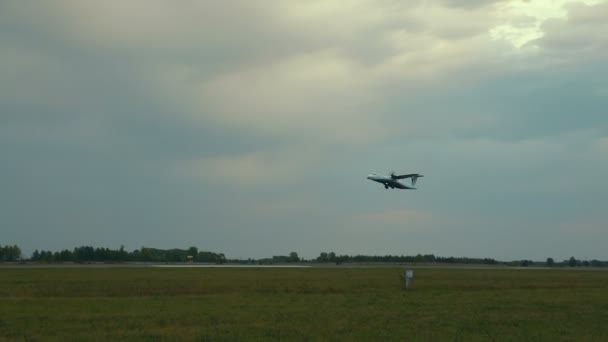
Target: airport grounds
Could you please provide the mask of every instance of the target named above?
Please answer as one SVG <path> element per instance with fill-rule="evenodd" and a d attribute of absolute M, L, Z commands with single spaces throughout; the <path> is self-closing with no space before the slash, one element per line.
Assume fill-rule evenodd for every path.
<path fill-rule="evenodd" d="M 385 265 L 378 267 L 359 265 L 343 265 L 339 267 L 206 267 L 211 265 L 92 264 L 88 265 L 0 264 L 0 341 L 29 341 L 190 340 L 213 341 L 258 340 L 495 341 L 608 341 L 608 273 L 605 269 L 541 268 L 534 269 L 499 267 L 417 267 L 406 265 Z M 413 287 L 404 289 L 404 271 L 414 270 Z"/>

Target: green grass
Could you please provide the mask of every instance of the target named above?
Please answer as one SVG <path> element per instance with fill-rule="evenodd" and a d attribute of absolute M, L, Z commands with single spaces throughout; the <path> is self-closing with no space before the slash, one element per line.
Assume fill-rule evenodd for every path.
<path fill-rule="evenodd" d="M 392 268 L 341 269 L 199 269 L 0 269 L 0 340 L 227 340 L 418 340 L 484 341 L 493 340 L 522 341 L 608 341 L 608 272 L 552 270 L 447 270 L 421 269 L 415 271 L 415 290 L 402 291 L 399 277 L 402 269 Z"/>

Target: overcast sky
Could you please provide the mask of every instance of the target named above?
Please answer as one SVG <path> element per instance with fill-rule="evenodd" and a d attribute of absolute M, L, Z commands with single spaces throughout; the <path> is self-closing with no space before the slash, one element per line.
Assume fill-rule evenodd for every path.
<path fill-rule="evenodd" d="M 342 254 L 433 254 L 506 259 L 608 258 L 608 1 L 520 0 L 336 1 L 153 1 L 37 1 L 5 0 L 0 5 L 0 244 L 17 244 L 29 254 L 35 249 L 70 249 L 76 246 L 184 248 L 194 246 L 240 258 L 284 255 L 294 251 L 309 259 L 326 250 Z M 364 178 L 369 172 L 424 173 L 415 191 L 388 190 Z"/>

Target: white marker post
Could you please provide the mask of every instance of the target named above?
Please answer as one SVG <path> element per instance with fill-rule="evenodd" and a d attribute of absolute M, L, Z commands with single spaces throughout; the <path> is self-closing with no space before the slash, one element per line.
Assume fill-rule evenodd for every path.
<path fill-rule="evenodd" d="M 405 284 L 406 290 L 412 288 L 413 288 L 413 270 L 406 270 L 405 273 Z"/>

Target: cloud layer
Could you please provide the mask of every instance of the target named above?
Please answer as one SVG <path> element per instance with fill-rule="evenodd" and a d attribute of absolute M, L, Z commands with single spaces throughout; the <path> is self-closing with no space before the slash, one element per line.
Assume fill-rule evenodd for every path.
<path fill-rule="evenodd" d="M 424 1 L 403 3 L 394 1 L 279 1 L 179 2 L 133 0 L 124 2 L 66 1 L 30 4 L 11 0 L 0 5 L 0 142 L 3 219 L 0 238 L 27 248 L 68 248 L 79 244 L 171 247 L 193 245 L 239 257 L 259 257 L 296 251 L 309 258 L 326 249 L 342 253 L 428 253 L 503 258 L 608 258 L 601 243 L 608 237 L 602 227 L 608 198 L 603 177 L 608 169 L 607 69 L 608 3 L 601 1 Z M 394 171 L 425 173 L 416 192 L 389 192 L 365 180 L 366 173 Z"/>

